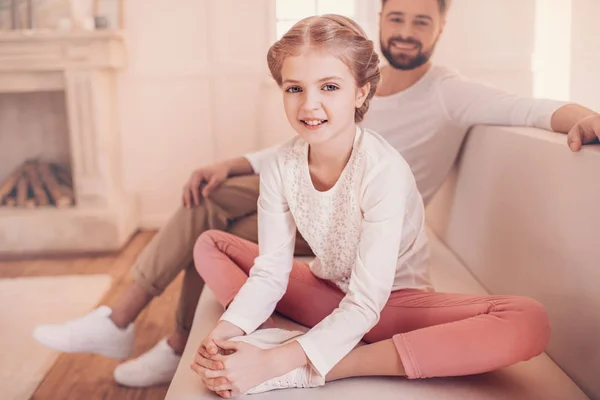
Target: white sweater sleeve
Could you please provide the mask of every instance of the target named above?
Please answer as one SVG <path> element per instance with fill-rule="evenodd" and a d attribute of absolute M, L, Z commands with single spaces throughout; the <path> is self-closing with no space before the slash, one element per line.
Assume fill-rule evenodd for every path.
<path fill-rule="evenodd" d="M 532 126 L 551 131 L 551 118 L 555 111 L 567 103 L 552 100 L 524 97 L 505 92 L 492 86 L 468 80 L 458 75 L 453 75 L 442 78 L 438 87 L 442 101 L 451 119 L 459 124 L 468 128 L 476 124 L 518 126 Z"/>
<path fill-rule="evenodd" d="M 275 162 L 276 155 L 281 145 L 277 145 L 268 148 L 251 153 L 244 155 L 244 158 L 246 158 L 250 164 L 255 174 L 261 174 L 262 170 L 264 169 L 266 164 L 270 162 Z"/>
<path fill-rule="evenodd" d="M 270 162 L 266 163 L 260 177 L 260 193 L 258 201 L 258 223 L 259 255 L 256 259 L 246 282 L 221 318 L 237 326 L 249 334 L 256 330 L 273 312 L 276 305 L 285 293 L 293 263 L 293 256 L 296 232 L 296 225 L 284 196 L 281 170 L 276 157 Z"/>
<path fill-rule="evenodd" d="M 361 235 L 347 294 L 335 310 L 307 333 L 297 339 L 315 369 L 323 376 L 356 346 L 362 338 L 379 320 L 380 313 L 389 298 L 396 270 L 406 204 L 408 184 L 412 178 L 409 167 L 404 164 L 394 163 L 384 163 L 370 172 L 365 181 L 361 205 L 363 216 Z"/>

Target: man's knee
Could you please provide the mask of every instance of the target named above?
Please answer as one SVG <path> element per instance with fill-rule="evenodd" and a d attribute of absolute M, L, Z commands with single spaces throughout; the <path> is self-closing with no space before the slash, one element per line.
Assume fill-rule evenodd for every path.
<path fill-rule="evenodd" d="M 190 218 L 194 218 L 200 213 L 205 213 L 206 204 L 206 200 L 202 197 L 199 204 L 194 206 L 187 207 L 182 205 L 177 209 L 174 215 L 173 219 L 178 220 L 189 220 Z"/>
<path fill-rule="evenodd" d="M 239 217 L 250 213 L 256 211 L 256 205 L 259 194 L 259 177 L 255 175 L 246 175 L 229 178 L 211 192 L 203 201 L 211 203 L 235 217 Z"/>

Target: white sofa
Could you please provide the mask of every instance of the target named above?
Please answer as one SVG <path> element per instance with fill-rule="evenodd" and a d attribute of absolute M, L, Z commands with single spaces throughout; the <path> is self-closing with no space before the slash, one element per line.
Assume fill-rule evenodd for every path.
<path fill-rule="evenodd" d="M 600 294 L 594 290 L 600 274 L 593 252 L 600 236 L 592 230 L 600 228 L 600 193 L 592 175 L 600 171 L 600 146 L 588 147 L 578 154 L 571 154 L 565 144 L 565 136 L 532 129 L 496 127 L 477 127 L 470 134 L 455 169 L 428 209 L 429 236 L 432 248 L 432 278 L 438 291 L 529 295 L 546 304 L 553 326 L 553 334 L 547 353 L 528 361 L 495 372 L 467 377 L 408 381 L 400 378 L 358 378 L 329 383 L 323 388 L 277 391 L 251 397 L 258 399 L 336 399 L 355 400 L 373 397 L 379 399 L 415 399 L 479 400 L 492 399 L 529 400 L 581 400 L 600 396 L 600 369 L 600 354 L 598 343 L 600 336 Z M 203 387 L 198 377 L 188 367 L 199 342 L 217 320 L 222 310 L 210 292 L 206 289 L 200 300 L 189 342 L 167 395 L 166 400 L 196 400 L 218 398 Z M 277 316 L 278 323 L 285 327 L 297 326 L 288 320 Z"/>

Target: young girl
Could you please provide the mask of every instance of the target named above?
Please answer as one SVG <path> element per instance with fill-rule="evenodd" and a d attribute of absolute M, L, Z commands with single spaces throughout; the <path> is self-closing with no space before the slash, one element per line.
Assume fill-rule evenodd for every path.
<path fill-rule="evenodd" d="M 387 375 L 420 378 L 476 374 L 507 366 L 542 353 L 548 341 L 550 329 L 547 315 L 540 304 L 528 298 L 434 293 L 428 278 L 428 253 L 423 204 L 408 164 L 381 136 L 357 126 L 367 111 L 379 81 L 378 57 L 359 25 L 342 16 L 328 15 L 303 19 L 272 46 L 267 56 L 270 72 L 282 90 L 287 118 L 298 135 L 283 146 L 261 177 L 258 209 L 260 246 L 220 231 L 208 231 L 197 240 L 193 255 L 199 272 L 226 310 L 216 327 L 203 341 L 191 368 L 201 375 L 207 387 L 226 399 L 239 393 L 256 393 L 279 388 L 321 386 L 327 381 L 356 376 Z M 305 334 L 274 329 L 257 330 L 275 310 L 312 329 Z M 307 241 L 317 258 L 309 265 L 293 259 L 296 228 Z M 356 347 L 362 339 L 367 345 Z"/>

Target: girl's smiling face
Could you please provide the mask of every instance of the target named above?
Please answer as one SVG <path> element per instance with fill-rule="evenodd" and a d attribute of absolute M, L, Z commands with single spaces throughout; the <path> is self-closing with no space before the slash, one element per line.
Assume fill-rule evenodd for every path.
<path fill-rule="evenodd" d="M 351 71 L 345 63 L 326 50 L 307 47 L 297 56 L 289 56 L 283 62 L 281 71 L 284 106 L 287 117 L 294 130 L 309 144 L 318 144 L 326 142 L 345 132 L 354 132 L 355 126 L 355 109 L 361 106 L 365 100 L 369 91 L 368 83 L 362 88 L 358 88 Z"/>

